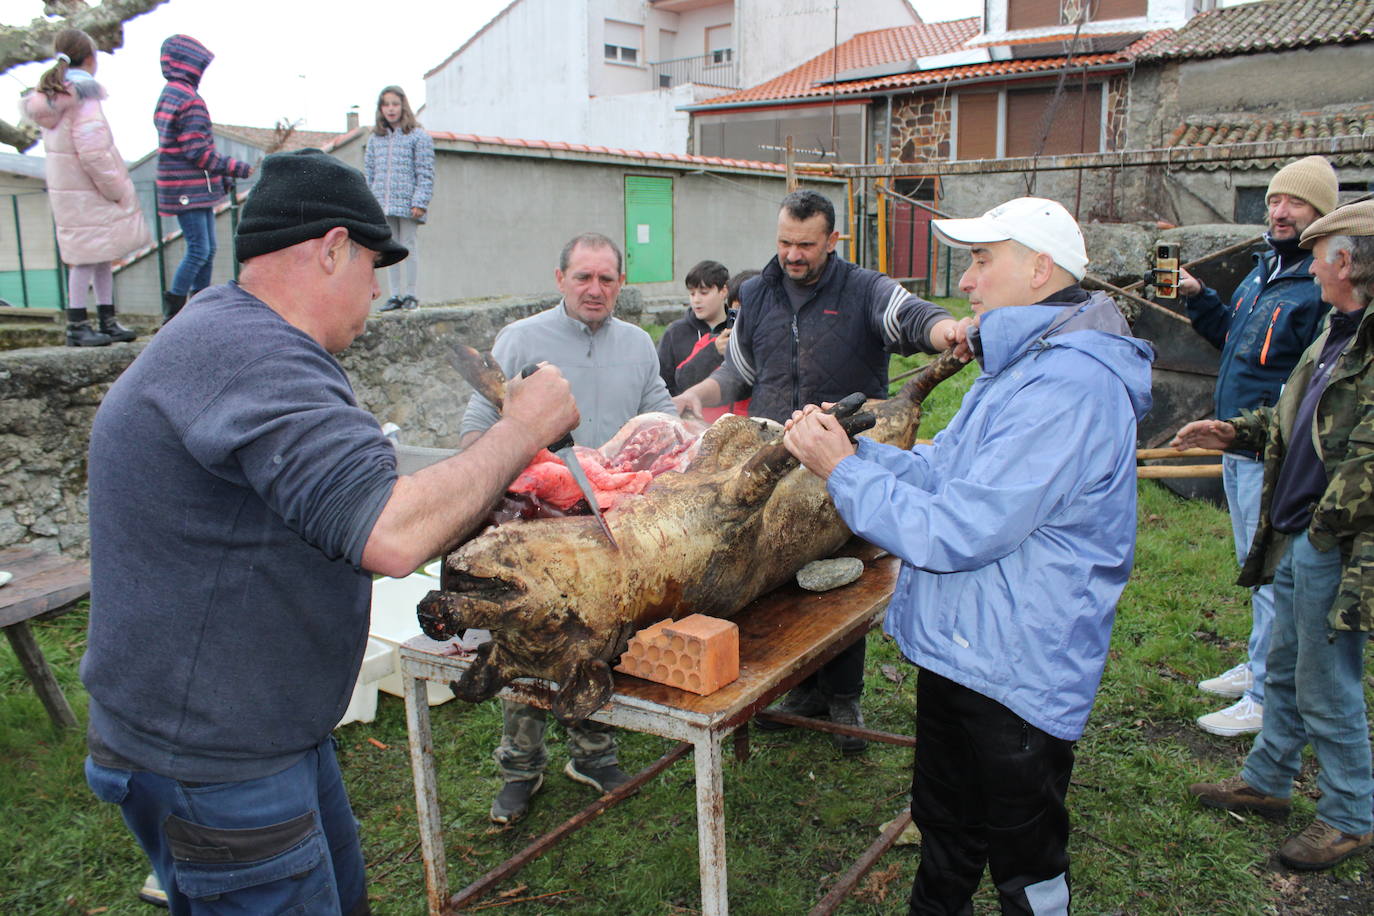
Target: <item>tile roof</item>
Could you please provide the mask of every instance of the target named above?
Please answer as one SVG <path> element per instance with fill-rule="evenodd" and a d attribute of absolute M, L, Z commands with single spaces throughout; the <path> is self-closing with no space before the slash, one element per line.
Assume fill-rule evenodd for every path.
<path fill-rule="evenodd" d="M 696 166 L 707 166 L 774 173 L 785 173 L 785 166 L 777 163 L 710 156 L 703 156 L 610 147 L 570 142 L 513 138 L 442 131 L 428 131 L 436 143 L 451 142 L 498 148 L 505 151 L 524 150 L 549 153 L 571 153 L 632 159 L 646 163 L 657 162 Z M 366 130 L 360 129 L 349 133 L 337 135 L 334 143 L 324 149 L 327 153 L 335 151 L 355 137 L 364 134 Z"/>
<path fill-rule="evenodd" d="M 1043 72 L 1053 72 L 1065 66 L 1088 67 L 1131 63 L 1141 52 L 1170 35 L 1169 29 L 1146 34 L 1124 49 L 1112 52 L 1015 60 L 1005 60 L 911 72 L 841 83 L 834 87 L 836 96 L 848 96 L 958 81 L 1027 75 Z M 829 51 L 770 82 L 728 95 L 716 97 L 688 108 L 692 111 L 704 111 L 751 102 L 763 103 L 802 99 L 824 99 L 829 97 L 832 86 L 815 84 L 830 77 Z M 846 46 L 858 40 L 913 29 L 931 29 L 941 26 L 956 26 L 970 29 L 969 35 L 976 34 L 979 20 L 973 19 L 864 33 L 839 46 L 841 70 L 943 53 L 953 49 L 927 48 L 917 55 L 906 51 L 884 60 L 869 60 L 864 63 L 847 63 Z M 867 46 L 871 54 L 874 43 Z"/>
<path fill-rule="evenodd" d="M 964 42 L 979 33 L 979 18 L 965 19 L 892 28 L 859 33 L 832 50 L 828 50 L 798 67 L 762 84 L 725 96 L 712 98 L 708 104 L 800 98 L 828 94 L 830 88 L 818 89 L 815 84 L 832 78 L 832 74 L 962 50 Z M 850 82 L 839 85 L 840 93 L 850 92 Z"/>
<path fill-rule="evenodd" d="M 1344 137 L 1374 137 L 1374 103 L 1332 105 L 1315 111 L 1261 114 L 1253 113 L 1222 113 L 1190 117 L 1176 127 L 1164 145 L 1168 148 L 1193 148 L 1226 146 L 1230 144 Z M 1274 168 L 1274 160 L 1242 160 L 1229 162 L 1198 163 L 1184 168 L 1219 169 Z M 1364 166 L 1374 164 L 1374 152 L 1328 156 L 1334 165 Z"/>
<path fill-rule="evenodd" d="M 293 130 L 280 147 L 275 148 L 278 142 L 277 129 L 215 123 L 212 125 L 214 132 L 227 137 L 233 138 L 264 151 L 290 151 L 309 147 L 322 148 L 344 132 Z"/>
<path fill-rule="evenodd" d="M 1345 44 L 1374 40 L 1374 0 L 1264 0 L 1258 2 L 1218 9 L 1198 15 L 1168 38 L 1141 55 L 1142 59 L 1199 58 L 1280 50 L 1327 44 Z"/>

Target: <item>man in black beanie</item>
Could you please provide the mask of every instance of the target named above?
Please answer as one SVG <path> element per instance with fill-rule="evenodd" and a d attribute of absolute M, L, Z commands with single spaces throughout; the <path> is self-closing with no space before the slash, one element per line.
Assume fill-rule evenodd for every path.
<path fill-rule="evenodd" d="M 203 291 L 147 348 L 111 388 L 94 419 L 90 450 L 91 606 L 88 645 L 80 673 L 91 696 L 87 780 L 97 797 L 116 804 L 151 861 L 173 912 L 368 912 L 364 870 L 356 829 L 329 736 L 348 704 L 367 639 L 372 574 L 402 576 L 459 542 L 536 452 L 579 422 L 569 386 L 553 366 L 511 383 L 501 419 L 473 448 L 412 475 L 398 476 L 393 448 L 371 415 L 357 406 L 347 376 L 333 356 L 360 334 L 378 289 L 374 270 L 406 257 L 359 172 L 314 149 L 267 157 L 235 238 L 242 279 Z"/>

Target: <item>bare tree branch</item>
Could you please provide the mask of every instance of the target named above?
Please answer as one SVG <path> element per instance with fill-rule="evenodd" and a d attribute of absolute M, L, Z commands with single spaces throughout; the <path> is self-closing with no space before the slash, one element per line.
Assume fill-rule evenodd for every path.
<path fill-rule="evenodd" d="M 48 60 L 51 56 L 53 40 L 65 28 L 78 28 L 90 34 L 99 49 L 108 52 L 124 45 L 123 23 L 160 5 L 167 0 L 106 0 L 93 8 L 84 0 L 43 0 L 44 17 L 36 18 L 25 26 L 0 25 L 0 74 L 25 63 Z M 31 124 L 11 125 L 0 118 L 0 143 L 24 152 L 36 143 L 40 135 L 39 130 Z"/>
<path fill-rule="evenodd" d="M 167 0 L 108 0 L 93 7 L 80 0 L 47 0 L 43 9 L 49 16 L 56 14 L 62 18 L 36 18 L 25 26 L 0 25 L 0 74 L 23 63 L 48 60 L 51 56 L 53 38 L 64 28 L 79 28 L 90 34 L 99 49 L 107 52 L 123 46 L 123 23 L 160 5 Z"/>

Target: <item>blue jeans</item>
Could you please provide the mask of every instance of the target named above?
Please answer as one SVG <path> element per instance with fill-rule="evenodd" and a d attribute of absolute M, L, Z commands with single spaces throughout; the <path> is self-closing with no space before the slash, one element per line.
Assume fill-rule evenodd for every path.
<path fill-rule="evenodd" d="M 1374 825 L 1374 779 L 1371 775 L 1371 750 L 1363 689 L 1363 652 L 1368 633 L 1333 629 L 1327 619 L 1338 589 L 1343 563 L 1339 548 L 1324 553 L 1311 547 L 1305 532 L 1293 536 L 1274 576 L 1275 612 L 1271 650 L 1268 660 L 1269 700 L 1265 707 L 1263 726 L 1242 769 L 1242 777 L 1253 788 L 1275 797 L 1288 797 L 1301 766 L 1303 745 L 1311 743 L 1319 766 L 1318 786 L 1323 794 L 1316 805 L 1319 820 L 1350 834 L 1369 833 Z"/>
<path fill-rule="evenodd" d="M 165 891 L 173 914 L 251 914 L 288 912 L 305 915 L 368 912 L 363 859 L 354 820 L 330 737 L 284 771 L 262 778 L 226 783 L 185 783 L 149 772 L 111 769 L 86 758 L 86 779 L 97 798 L 121 806 L 124 820 L 147 855 Z"/>
<path fill-rule="evenodd" d="M 1263 466 L 1259 460 L 1230 454 L 1223 454 L 1223 483 L 1232 525 L 1236 553 L 1240 564 L 1244 564 L 1259 521 Z M 1273 585 L 1265 585 L 1251 589 L 1252 623 L 1248 644 L 1248 664 L 1255 682 L 1247 694 L 1255 703 L 1264 704 L 1266 668 L 1274 610 Z"/>
<path fill-rule="evenodd" d="M 177 213 L 177 220 L 182 232 L 185 248 L 184 257 L 176 269 L 169 292 L 184 295 L 210 286 L 214 257 L 217 250 L 215 232 L 215 217 L 213 208 L 199 208 Z"/>

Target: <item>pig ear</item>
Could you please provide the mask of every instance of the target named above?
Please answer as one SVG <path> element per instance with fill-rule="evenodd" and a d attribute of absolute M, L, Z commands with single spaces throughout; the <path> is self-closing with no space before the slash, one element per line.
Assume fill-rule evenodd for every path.
<path fill-rule="evenodd" d="M 451 688 L 456 696 L 468 702 L 482 702 L 492 697 L 510 681 L 513 675 L 509 670 L 498 644 L 494 642 L 487 642 L 478 647 L 475 659 L 460 680 L 452 683 Z"/>
<path fill-rule="evenodd" d="M 578 724 L 606 703 L 612 692 L 612 673 L 607 663 L 599 659 L 583 659 L 575 662 L 565 677 L 559 677 L 560 688 L 553 701 L 552 710 L 557 719 L 566 726 Z"/>

